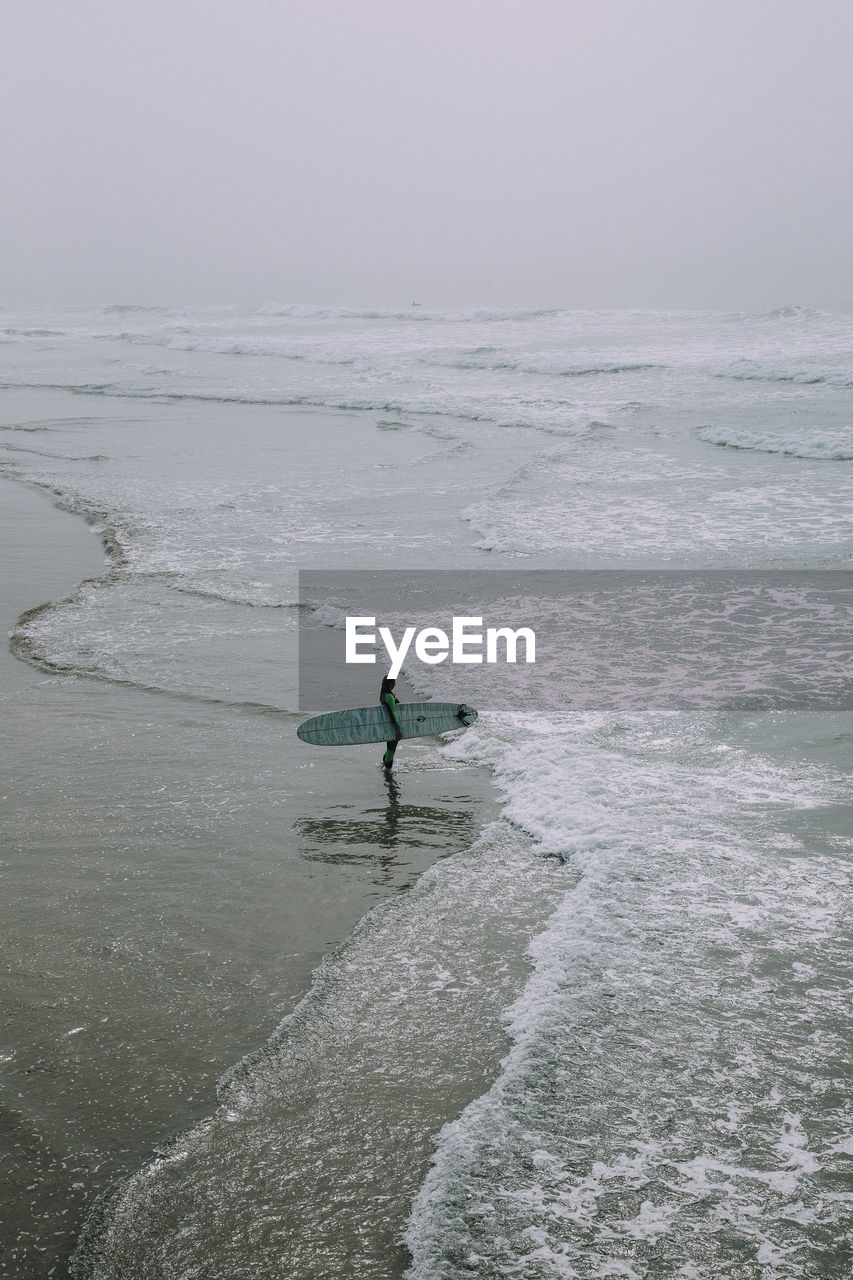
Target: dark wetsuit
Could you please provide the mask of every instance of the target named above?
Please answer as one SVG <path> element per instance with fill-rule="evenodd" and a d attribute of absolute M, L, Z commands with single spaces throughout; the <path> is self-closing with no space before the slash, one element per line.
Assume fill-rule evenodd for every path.
<path fill-rule="evenodd" d="M 399 739 L 402 735 L 402 727 L 398 712 L 398 703 L 394 693 L 389 690 L 380 695 L 380 704 L 386 706 L 399 732 L 399 736 L 386 742 L 386 751 L 383 757 L 383 765 L 389 769 L 393 766 L 394 757 Z"/>

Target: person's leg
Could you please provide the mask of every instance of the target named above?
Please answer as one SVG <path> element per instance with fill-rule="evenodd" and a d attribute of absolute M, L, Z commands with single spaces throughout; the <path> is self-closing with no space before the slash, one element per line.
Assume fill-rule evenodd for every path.
<path fill-rule="evenodd" d="M 382 763 L 386 769 L 391 769 L 393 765 L 397 744 L 397 740 L 386 741 L 386 749 Z"/>

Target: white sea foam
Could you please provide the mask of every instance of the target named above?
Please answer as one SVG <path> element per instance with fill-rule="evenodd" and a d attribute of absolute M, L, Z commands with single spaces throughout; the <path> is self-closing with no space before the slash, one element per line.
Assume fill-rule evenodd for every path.
<path fill-rule="evenodd" d="M 755 450 L 789 455 L 797 457 L 847 461 L 853 459 L 853 425 L 846 430 L 808 429 L 800 427 L 795 430 L 769 431 L 758 432 L 739 428 L 718 428 L 706 427 L 699 430 L 699 437 L 710 443 L 733 448 Z"/>
<path fill-rule="evenodd" d="M 497 743 L 472 731 L 452 750 L 490 760 L 508 797 L 508 814 L 552 852 L 571 859 L 582 875 L 533 946 L 535 974 L 508 1017 L 514 1045 L 493 1088 L 442 1131 L 432 1171 L 418 1196 L 407 1238 L 413 1257 L 410 1280 L 446 1280 L 467 1274 L 600 1276 L 624 1271 L 642 1277 L 729 1274 L 742 1251 L 763 1261 L 767 1278 L 809 1274 L 824 1254 L 823 1235 L 839 1231 L 852 1199 L 826 1200 L 839 1174 L 845 1119 L 839 1099 L 815 1105 L 813 1075 L 831 1070 L 831 1050 L 842 1053 L 843 995 L 832 985 L 810 1001 L 809 1020 L 827 1039 L 821 1047 L 802 1042 L 797 1026 L 802 991 L 789 978 L 790 961 L 816 955 L 837 975 L 845 962 L 840 912 L 851 887 L 849 862 L 805 854 L 804 847 L 769 816 L 832 801 L 838 790 L 819 772 L 792 773 L 738 749 L 712 764 L 701 722 L 669 718 L 656 724 L 599 724 Z M 784 1270 L 793 1253 L 798 1269 Z"/>
<path fill-rule="evenodd" d="M 750 565 L 830 562 L 849 545 L 853 476 L 846 467 L 805 477 L 801 471 L 757 477 L 718 460 L 674 457 L 652 444 L 642 447 L 621 442 L 616 451 L 607 436 L 588 437 L 581 446 L 544 451 L 526 462 L 493 498 L 469 506 L 464 514 L 479 535 L 479 546 L 498 552 L 569 554 L 582 563 L 731 564 Z"/>
<path fill-rule="evenodd" d="M 805 393 L 814 399 L 818 388 L 843 389 L 853 385 L 850 319 L 802 311 L 792 318 L 714 315 L 705 313 L 529 311 L 381 311 L 283 306 L 242 312 L 222 307 L 205 310 L 135 309 L 5 317 L 10 351 L 7 385 L 66 385 L 108 396 L 152 397 L 165 395 L 250 403 L 304 404 L 455 416 L 571 434 L 579 421 L 624 421 L 636 403 L 654 403 L 662 394 L 689 416 L 723 399 L 751 396 L 750 383 L 765 382 L 784 415 L 798 411 Z M 162 353 L 163 367 L 152 368 L 146 354 L 155 348 Z M 52 343 L 49 362 L 41 347 Z"/>

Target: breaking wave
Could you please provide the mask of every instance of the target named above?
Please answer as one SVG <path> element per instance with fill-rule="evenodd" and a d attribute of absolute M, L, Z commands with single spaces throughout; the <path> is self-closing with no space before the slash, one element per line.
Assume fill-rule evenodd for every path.
<path fill-rule="evenodd" d="M 734 448 L 784 454 L 796 457 L 844 461 L 853 459 L 853 428 L 846 431 L 815 428 L 810 432 L 805 429 L 759 432 L 747 429 L 704 427 L 697 432 L 700 438 L 712 444 Z"/>

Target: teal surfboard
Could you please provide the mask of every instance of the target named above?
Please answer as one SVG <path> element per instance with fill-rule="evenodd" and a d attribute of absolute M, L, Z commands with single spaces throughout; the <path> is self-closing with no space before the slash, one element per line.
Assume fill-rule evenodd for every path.
<path fill-rule="evenodd" d="M 297 729 L 298 738 L 315 745 L 352 745 L 383 742 L 395 738 L 395 731 L 390 713 L 384 705 L 376 704 L 368 707 L 330 712 L 304 721 Z M 397 705 L 404 738 L 411 738 L 439 734 L 469 726 L 477 720 L 477 711 L 463 703 L 422 702 Z"/>

